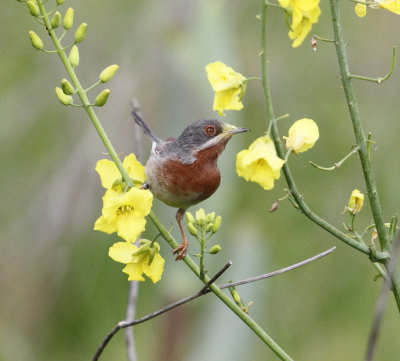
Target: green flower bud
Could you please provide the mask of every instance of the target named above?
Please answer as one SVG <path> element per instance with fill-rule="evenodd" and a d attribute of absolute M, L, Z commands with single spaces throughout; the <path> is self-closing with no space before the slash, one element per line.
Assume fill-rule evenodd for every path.
<path fill-rule="evenodd" d="M 69 60 L 72 67 L 75 67 L 79 65 L 79 51 L 77 46 L 75 45 L 73 45 L 70 52 L 69 56 Z"/>
<path fill-rule="evenodd" d="M 61 25 L 62 19 L 60 12 L 56 11 L 53 16 L 51 20 L 51 27 L 54 29 L 58 28 Z"/>
<path fill-rule="evenodd" d="M 189 233 L 193 236 L 197 237 L 198 231 L 195 227 L 193 223 L 189 222 L 188 221 L 187 227 L 189 231 Z"/>
<path fill-rule="evenodd" d="M 195 221 L 195 220 L 192 214 L 190 213 L 192 212 L 186 212 L 185 214 L 187 223 L 193 223 L 194 225 Z"/>
<path fill-rule="evenodd" d="M 229 287 L 229 290 L 234 301 L 238 306 L 242 307 L 243 305 L 241 298 L 239 294 L 235 288 L 233 287 Z"/>
<path fill-rule="evenodd" d="M 61 88 L 57 87 L 56 86 L 55 91 L 58 99 L 63 105 L 67 105 L 65 106 L 72 104 L 73 100 L 73 99 L 70 95 L 66 95 Z"/>
<path fill-rule="evenodd" d="M 109 66 L 102 71 L 99 77 L 100 81 L 103 83 L 105 83 L 112 79 L 119 67 L 119 66 L 115 64 Z"/>
<path fill-rule="evenodd" d="M 39 36 L 33 31 L 29 31 L 29 37 L 34 48 L 38 50 L 43 50 L 44 47 L 43 42 Z"/>
<path fill-rule="evenodd" d="M 214 212 L 207 214 L 206 217 L 206 223 L 212 223 L 214 221 L 216 213 Z"/>
<path fill-rule="evenodd" d="M 110 93 L 110 89 L 105 89 L 96 97 L 95 101 L 95 105 L 98 106 L 104 106 L 106 103 L 108 99 L 108 97 Z"/>
<path fill-rule="evenodd" d="M 63 23 L 63 25 L 64 29 L 68 30 L 69 29 L 72 27 L 74 18 L 74 9 L 70 7 L 71 8 L 68 8 L 64 16 Z"/>
<path fill-rule="evenodd" d="M 201 209 L 197 210 L 195 216 L 197 224 L 201 226 L 204 226 L 206 222 L 206 217 L 205 212 L 203 208 L 199 208 Z"/>
<path fill-rule="evenodd" d="M 65 1 L 66 0 L 56 0 L 57 5 L 62 5 Z"/>
<path fill-rule="evenodd" d="M 222 217 L 218 215 L 215 219 L 212 229 L 212 233 L 214 233 L 218 232 L 219 228 L 220 228 L 222 220 Z"/>
<path fill-rule="evenodd" d="M 207 251 L 211 254 L 215 254 L 219 253 L 222 249 L 220 245 L 217 245 L 219 244 L 213 246 Z"/>
<path fill-rule="evenodd" d="M 86 35 L 87 29 L 87 24 L 85 23 L 81 23 L 83 24 L 80 24 L 74 35 L 75 43 L 79 43 L 83 41 Z"/>
<path fill-rule="evenodd" d="M 66 79 L 62 79 L 61 83 L 61 87 L 63 91 L 66 95 L 72 95 L 74 93 L 74 89 L 71 83 Z"/>
<path fill-rule="evenodd" d="M 38 17 L 40 14 L 40 10 L 35 0 L 29 0 L 27 3 L 28 8 L 31 15 L 35 17 Z"/>
<path fill-rule="evenodd" d="M 213 223 L 207 223 L 205 230 L 207 232 L 211 232 L 213 228 Z"/>

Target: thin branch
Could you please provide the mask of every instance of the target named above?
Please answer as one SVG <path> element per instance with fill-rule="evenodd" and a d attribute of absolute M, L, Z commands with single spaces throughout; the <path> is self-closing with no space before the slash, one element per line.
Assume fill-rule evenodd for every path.
<path fill-rule="evenodd" d="M 130 285 L 127 308 L 126 311 L 126 319 L 128 322 L 134 320 L 136 313 L 137 300 L 138 296 L 139 286 L 139 281 L 131 281 Z M 125 342 L 127 350 L 127 357 L 129 361 L 137 361 L 137 356 L 135 344 L 135 339 L 133 333 L 133 328 L 126 328 L 124 332 L 125 336 Z"/>
<path fill-rule="evenodd" d="M 389 292 L 392 287 L 392 283 L 383 282 L 379 296 L 376 304 L 374 317 L 369 336 L 368 340 L 366 353 L 365 357 L 365 361 L 373 361 L 373 358 L 375 351 L 380 330 L 387 301 L 389 294 Z M 387 267 L 388 279 L 390 280 L 396 271 L 396 267 L 397 259 L 399 255 L 400 247 L 400 235 L 399 235 L 396 242 L 393 247 L 391 255 L 391 259 Z"/>
<path fill-rule="evenodd" d="M 309 164 L 318 169 L 324 171 L 330 171 L 339 169 L 345 161 L 358 152 L 359 148 L 357 145 L 351 152 L 346 155 L 343 159 L 338 162 L 334 163 L 334 165 L 330 167 L 323 167 L 318 165 L 312 161 L 309 161 Z"/>
<path fill-rule="evenodd" d="M 105 338 L 91 361 L 97 361 L 105 348 L 111 339 L 120 329 L 133 326 L 142 323 L 158 316 L 170 310 L 211 292 L 210 285 L 213 283 L 231 266 L 232 262 L 230 260 L 210 281 L 206 283 L 202 289 L 193 295 L 186 297 L 167 306 L 134 321 L 129 322 L 125 321 L 120 321 L 109 333 Z M 234 282 L 223 284 L 219 288 L 224 289 L 257 281 L 287 272 L 300 267 L 317 260 L 333 252 L 337 248 L 335 247 L 330 249 L 305 260 L 282 269 L 258 276 Z"/>

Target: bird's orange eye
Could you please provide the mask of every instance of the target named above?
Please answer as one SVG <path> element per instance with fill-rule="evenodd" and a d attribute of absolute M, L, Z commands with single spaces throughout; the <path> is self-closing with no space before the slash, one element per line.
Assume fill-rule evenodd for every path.
<path fill-rule="evenodd" d="M 204 127 L 204 134 L 208 136 L 214 136 L 216 133 L 216 127 L 212 125 L 211 125 Z"/>

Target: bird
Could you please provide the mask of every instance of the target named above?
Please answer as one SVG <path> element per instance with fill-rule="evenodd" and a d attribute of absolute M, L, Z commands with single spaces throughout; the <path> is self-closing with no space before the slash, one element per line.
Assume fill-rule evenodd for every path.
<path fill-rule="evenodd" d="M 175 216 L 183 241 L 172 251 L 178 261 L 185 257 L 189 244 L 181 222 L 186 211 L 189 207 L 195 205 L 208 198 L 217 190 L 220 184 L 221 177 L 217 162 L 218 158 L 233 135 L 249 131 L 247 128 L 240 128 L 215 119 L 197 120 L 186 127 L 178 138 L 169 138 L 164 141 L 157 136 L 139 115 L 137 111 L 133 110 L 132 115 L 135 122 L 152 141 L 152 147 L 150 156 L 145 167 L 145 182 L 142 186 L 143 189 L 149 189 L 156 197 L 167 205 L 178 209 Z"/>

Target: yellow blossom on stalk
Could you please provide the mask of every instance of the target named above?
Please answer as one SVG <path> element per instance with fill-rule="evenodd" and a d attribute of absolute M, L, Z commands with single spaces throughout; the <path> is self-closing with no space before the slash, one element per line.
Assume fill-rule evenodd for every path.
<path fill-rule="evenodd" d="M 129 242 L 134 242 L 139 235 L 144 231 L 146 223 L 145 217 L 149 214 L 152 206 L 153 197 L 150 191 L 137 188 L 133 188 L 126 190 L 126 186 L 122 181 L 121 175 L 113 162 L 104 159 L 97 162 L 96 169 L 100 176 L 103 187 L 107 189 L 103 199 L 102 215 L 95 222 L 94 229 L 110 234 L 116 232 L 120 237 Z M 123 165 L 136 184 L 143 184 L 145 177 L 144 172 L 144 168 L 137 160 L 135 156 L 132 154 L 124 158 Z"/>
<path fill-rule="evenodd" d="M 383 8 L 394 13 L 398 15 L 400 15 L 400 0 L 377 0 L 374 2 L 369 4 L 370 9 L 376 9 Z M 367 5 L 359 3 L 355 5 L 355 11 L 358 17 L 363 17 L 366 15 L 367 11 Z"/>
<path fill-rule="evenodd" d="M 289 129 L 289 137 L 283 137 L 286 141 L 286 149 L 292 148 L 294 153 L 296 154 L 307 151 L 308 149 L 312 148 L 319 137 L 319 132 L 317 124 L 311 119 L 304 118 L 295 122 Z"/>
<path fill-rule="evenodd" d="M 292 22 L 290 26 L 290 30 L 288 34 L 290 39 L 294 40 L 292 46 L 296 47 L 300 46 L 311 29 L 313 24 L 317 22 L 320 15 L 321 11 L 319 7 L 319 0 L 278 0 L 279 4 L 289 12 L 292 16 Z"/>
<path fill-rule="evenodd" d="M 206 66 L 207 77 L 215 93 L 213 107 L 213 111 L 218 111 L 219 115 L 224 115 L 224 110 L 241 110 L 243 107 L 241 100 L 246 88 L 245 83 L 246 79 L 242 74 L 238 73 L 220 61 L 211 63 Z"/>
<path fill-rule="evenodd" d="M 280 178 L 280 171 L 285 161 L 277 156 L 275 147 L 270 137 L 266 135 L 255 140 L 248 149 L 243 150 L 238 153 L 236 159 L 236 170 L 238 175 L 242 177 L 247 181 L 251 181 L 257 183 L 266 190 L 271 190 L 274 186 L 274 181 Z"/>
<path fill-rule="evenodd" d="M 347 207 L 346 207 L 349 212 L 353 214 L 360 212 L 363 206 L 364 198 L 364 194 L 359 191 L 358 189 L 354 189 L 351 194 Z"/>
<path fill-rule="evenodd" d="M 142 274 L 144 274 L 151 279 L 153 283 L 158 282 L 161 278 L 163 272 L 165 260 L 162 257 L 159 252 L 160 248 L 159 244 L 155 242 L 152 245 L 150 240 L 139 240 L 142 245 L 138 248 L 133 244 L 125 242 L 118 242 L 109 248 L 109 256 L 115 261 L 126 264 L 122 271 L 128 275 L 128 281 L 145 281 Z"/>

